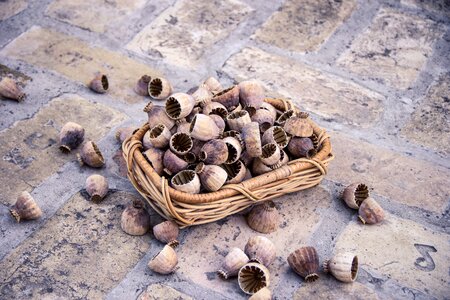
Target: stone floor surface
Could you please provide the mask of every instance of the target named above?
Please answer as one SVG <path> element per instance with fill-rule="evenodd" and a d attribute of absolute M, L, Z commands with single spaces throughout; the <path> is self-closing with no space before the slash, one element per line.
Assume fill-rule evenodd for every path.
<path fill-rule="evenodd" d="M 220 1 L 154 0 L 2 0 L 0 4 L 0 77 L 10 76 L 17 80 L 27 95 L 23 103 L 2 99 L 0 105 L 0 299 L 247 299 L 235 280 L 223 281 L 214 274 L 229 249 L 244 246 L 249 237 L 258 234 L 247 226 L 244 215 L 238 214 L 213 223 L 182 230 L 178 249 L 179 263 L 176 273 L 166 276 L 154 274 L 146 264 L 163 246 L 150 233 L 139 237 L 127 236 L 120 228 L 120 215 L 126 205 L 140 196 L 129 182 L 114 131 L 121 127 L 142 125 L 147 118 L 142 109 L 150 99 L 133 92 L 134 83 L 143 74 L 168 77 L 177 91 L 188 91 L 209 76 L 216 76 L 225 87 L 250 77 L 262 81 L 269 95 L 291 99 L 330 133 L 335 158 L 326 177 L 319 186 L 275 199 L 283 219 L 277 231 L 266 236 L 276 244 L 277 258 L 270 268 L 273 299 L 450 299 L 450 0 L 277 0 L 271 1 L 225 0 Z M 320 280 L 307 284 L 289 268 L 286 258 L 296 247 L 315 246 L 322 262 L 338 251 L 351 251 L 359 256 L 360 273 L 354 284 L 342 284 L 320 270 Z M 106 166 L 98 170 L 78 166 L 75 153 L 64 155 L 58 149 L 58 132 L 67 120 L 84 125 L 87 138 L 97 141 L 106 159 Z M 371 193 L 386 211 L 386 219 L 380 224 L 365 227 L 358 221 L 356 212 L 345 206 L 340 198 L 342 188 L 354 181 L 364 181 L 372 188 Z M 17 223 L 8 215 L 19 191 L 29 191 L 44 211 L 40 220 Z M 108 177 L 111 190 L 103 202 L 95 204 L 87 200 L 84 185 L 86 178 L 95 172 Z M 111 89 L 105 95 L 95 94 L 85 87 L 95 71 L 107 72 Z M 150 210 L 153 226 L 163 219 Z"/>

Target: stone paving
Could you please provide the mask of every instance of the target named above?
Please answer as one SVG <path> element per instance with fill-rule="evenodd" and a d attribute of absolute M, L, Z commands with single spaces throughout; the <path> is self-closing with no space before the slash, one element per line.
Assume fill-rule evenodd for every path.
<path fill-rule="evenodd" d="M 261 1 L 239 0 L 209 1 L 168 0 L 156 1 L 0 0 L 0 76 L 13 76 L 25 90 L 27 97 L 23 103 L 0 100 L 0 184 L 0 299 L 247 299 L 235 280 L 223 281 L 215 275 L 223 257 L 231 247 L 243 247 L 249 237 L 257 234 L 247 226 L 244 215 L 238 214 L 217 222 L 181 230 L 178 270 L 169 276 L 156 275 L 147 268 L 147 261 L 163 247 L 150 233 L 140 237 L 128 236 L 120 230 L 120 215 L 126 204 L 139 195 L 128 181 L 119 146 L 114 137 L 117 128 L 130 125 L 140 126 L 147 119 L 142 110 L 149 99 L 133 93 L 134 82 L 143 74 L 167 76 L 178 91 L 187 91 L 209 76 L 215 76 L 226 86 L 243 79 L 256 78 L 264 83 L 268 94 L 291 99 L 329 132 L 336 157 L 325 180 L 317 187 L 281 197 L 275 201 L 284 220 L 277 231 L 267 235 L 277 246 L 277 260 L 269 267 L 273 278 L 270 287 L 276 299 L 450 299 L 450 2 L 446 0 L 287 0 Z M 289 268 L 286 259 L 290 252 L 303 245 L 316 246 L 321 262 L 337 251 L 345 250 L 357 253 L 362 267 L 354 284 L 344 284 L 321 272 L 319 281 L 308 285 Z M 87 138 L 97 141 L 106 159 L 106 166 L 99 171 L 79 166 L 74 154 L 66 155 L 57 150 L 58 131 L 69 120 L 85 126 Z M 361 180 L 366 182 L 387 214 L 386 220 L 379 225 L 365 226 L 358 222 L 355 212 L 345 206 L 338 196 L 346 184 Z M 19 193 L 28 190 L 38 202 L 44 213 L 40 220 L 16 223 L 7 212 Z M 87 201 L 83 188 L 86 177 L 98 172 L 109 179 L 111 191 L 99 205 Z M 93 94 L 85 85 L 97 69 L 109 75 L 111 90 L 105 95 Z M 163 219 L 150 209 L 153 225 Z"/>

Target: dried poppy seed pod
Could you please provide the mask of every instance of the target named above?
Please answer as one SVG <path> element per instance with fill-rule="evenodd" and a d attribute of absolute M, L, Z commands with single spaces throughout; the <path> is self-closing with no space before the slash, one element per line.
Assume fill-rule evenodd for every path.
<path fill-rule="evenodd" d="M 146 106 L 143 111 L 147 113 L 148 115 L 148 123 L 150 128 L 152 128 L 158 124 L 164 124 L 169 130 L 173 128 L 175 124 L 175 121 L 170 118 L 169 117 L 166 113 L 164 107 L 154 105 L 151 101 Z"/>
<path fill-rule="evenodd" d="M 158 100 L 162 100 L 167 98 L 168 97 L 169 97 L 172 92 L 172 86 L 168 80 L 162 77 L 158 77 L 160 78 L 153 78 L 148 85 L 148 92 L 151 98 Z"/>
<path fill-rule="evenodd" d="M 206 165 L 201 162 L 196 166 L 195 171 L 198 175 L 201 183 L 204 188 L 208 191 L 213 192 L 219 190 L 224 184 L 228 176 L 226 171 L 222 168 L 216 165 Z"/>
<path fill-rule="evenodd" d="M 266 102 L 263 102 L 260 107 L 260 109 L 263 109 L 269 111 L 274 121 L 277 119 L 277 111 L 274 106 Z"/>
<path fill-rule="evenodd" d="M 206 115 L 202 114 L 197 114 L 193 119 L 190 126 L 190 134 L 192 137 L 201 141 L 207 141 L 213 139 L 219 138 L 220 131 L 213 119 Z"/>
<path fill-rule="evenodd" d="M 222 135 L 222 137 L 223 139 L 227 137 L 232 137 L 236 139 L 240 142 L 242 148 L 246 147 L 245 146 L 244 142 L 241 135 L 238 131 L 234 130 L 228 130 L 230 131 L 225 131 Z"/>
<path fill-rule="evenodd" d="M 228 148 L 226 143 L 222 140 L 217 139 L 213 139 L 204 144 L 201 149 L 199 156 L 199 159 L 209 165 L 218 165 L 222 164 L 226 162 L 228 158 Z"/>
<path fill-rule="evenodd" d="M 62 128 L 60 132 L 59 139 L 60 144 L 59 149 L 64 153 L 70 153 L 74 149 L 78 147 L 84 140 L 84 136 L 85 132 L 84 128 L 80 125 L 76 123 L 72 122 L 67 122 Z"/>
<path fill-rule="evenodd" d="M 90 200 L 94 202 L 99 202 L 105 197 L 108 192 L 109 187 L 106 178 L 100 175 L 96 174 L 89 176 L 86 180 L 85 184 L 85 188 L 87 192 L 90 196 Z"/>
<path fill-rule="evenodd" d="M 292 117 L 296 116 L 295 115 L 295 111 L 291 109 L 292 110 L 288 110 L 282 113 L 276 121 L 276 123 L 280 126 L 284 126 L 286 121 Z"/>
<path fill-rule="evenodd" d="M 174 247 L 178 246 L 179 242 L 177 240 L 179 233 L 179 229 L 176 223 L 172 221 L 165 221 L 163 222 L 158 224 L 153 227 L 153 233 L 156 239 L 161 242 L 164 243 L 168 244 L 169 246 Z"/>
<path fill-rule="evenodd" d="M 116 132 L 115 136 L 118 142 L 121 144 L 135 132 L 136 128 L 134 127 L 122 127 L 124 128 L 119 128 Z"/>
<path fill-rule="evenodd" d="M 176 154 L 181 156 L 186 154 L 187 153 L 192 149 L 193 145 L 193 141 L 190 135 L 183 133 L 175 133 L 171 138 L 169 142 L 169 146 L 172 151 Z"/>
<path fill-rule="evenodd" d="M 233 106 L 229 108 L 228 109 L 229 114 L 238 112 L 243 110 L 242 105 L 240 103 L 236 106 Z"/>
<path fill-rule="evenodd" d="M 226 126 L 224 119 L 218 115 L 213 114 L 209 115 L 209 116 L 215 123 L 219 130 L 219 135 L 223 134 L 224 131 Z"/>
<path fill-rule="evenodd" d="M 42 211 L 33 198 L 27 191 L 23 191 L 18 197 L 14 206 L 10 209 L 10 213 L 15 219 L 18 223 L 22 220 L 31 220 L 40 218 L 42 214 Z"/>
<path fill-rule="evenodd" d="M 384 210 L 382 208 L 373 198 L 369 197 L 368 196 L 361 204 L 358 211 L 360 221 L 364 224 L 375 224 L 380 222 L 384 220 L 385 216 Z"/>
<path fill-rule="evenodd" d="M 227 159 L 225 163 L 227 164 L 231 164 L 239 160 L 239 158 L 242 152 L 242 146 L 240 142 L 236 138 L 232 137 L 227 137 L 222 140 L 226 143 L 228 151 L 228 155 Z"/>
<path fill-rule="evenodd" d="M 298 158 L 305 157 L 309 159 L 310 158 L 314 157 L 314 156 L 317 152 L 314 147 L 314 145 L 311 139 L 309 138 L 304 138 L 294 137 L 289 141 L 288 148 L 289 153 L 291 153 L 293 157 Z"/>
<path fill-rule="evenodd" d="M 134 235 L 135 236 L 139 235 L 143 235 L 149 230 L 150 226 L 150 217 L 146 210 L 143 202 L 139 200 L 135 200 L 130 204 L 129 204 L 123 212 L 121 216 L 121 227 L 124 232 L 130 235 Z"/>
<path fill-rule="evenodd" d="M 191 112 L 194 108 L 195 102 L 194 98 L 190 95 L 183 93 L 175 93 L 167 99 L 165 105 L 165 109 L 167 114 L 171 119 L 178 120 L 187 117 Z"/>
<path fill-rule="evenodd" d="M 249 259 L 247 256 L 241 249 L 237 248 L 232 248 L 226 256 L 225 256 L 223 264 L 221 269 L 217 271 L 217 272 L 219 276 L 220 277 L 225 280 L 232 277 L 237 276 L 238 273 L 241 267 L 248 263 Z"/>
<path fill-rule="evenodd" d="M 240 131 L 241 131 L 244 126 L 249 123 L 251 123 L 251 119 L 249 113 L 244 110 L 240 110 L 242 111 L 234 112 L 232 113 L 227 116 L 227 123 L 231 130 Z"/>
<path fill-rule="evenodd" d="M 243 151 L 241 155 L 240 159 L 244 164 L 246 166 L 250 166 L 252 163 L 254 159 L 254 158 L 249 155 L 247 151 Z"/>
<path fill-rule="evenodd" d="M 277 144 L 273 143 L 265 144 L 262 148 L 262 154 L 260 157 L 261 161 L 266 165 L 270 166 L 275 164 L 279 162 L 281 157 L 281 153 L 279 148 L 278 148 Z"/>
<path fill-rule="evenodd" d="M 287 261 L 291 268 L 299 275 L 304 278 L 306 282 L 312 282 L 318 279 L 319 259 L 316 249 L 313 247 L 303 247 L 296 250 L 288 256 Z"/>
<path fill-rule="evenodd" d="M 106 75 L 99 72 L 97 72 L 94 77 L 89 84 L 89 88 L 94 91 L 98 93 L 106 93 L 109 87 L 109 84 L 108 79 Z"/>
<path fill-rule="evenodd" d="M 226 107 L 229 112 L 231 110 L 230 109 L 239 105 L 239 88 L 236 84 L 235 86 L 225 89 L 214 95 L 212 99 L 212 101 L 220 103 Z"/>
<path fill-rule="evenodd" d="M 214 77 L 210 77 L 206 79 L 203 84 L 214 94 L 216 94 L 223 90 L 223 88 L 219 81 L 215 78 Z"/>
<path fill-rule="evenodd" d="M 77 155 L 78 160 L 81 166 L 85 164 L 92 167 L 98 168 L 102 167 L 105 163 L 105 161 L 102 154 L 100 150 L 94 142 L 91 141 L 87 141 L 82 147 L 80 151 Z"/>
<path fill-rule="evenodd" d="M 241 290 L 248 294 L 253 294 L 257 292 L 263 288 L 268 286 L 270 283 L 270 273 L 268 269 L 264 265 L 257 263 L 248 263 L 241 268 L 238 273 L 238 282 Z"/>
<path fill-rule="evenodd" d="M 242 128 L 242 132 L 241 134 L 244 141 L 247 153 L 252 157 L 260 157 L 262 154 L 262 149 L 260 133 L 259 128 L 259 124 L 255 122 L 252 122 L 247 124 Z"/>
<path fill-rule="evenodd" d="M 149 84 L 151 80 L 151 77 L 147 75 L 143 75 L 137 82 L 134 88 L 135 92 L 139 95 L 144 96 L 149 96 Z"/>
<path fill-rule="evenodd" d="M 247 218 L 247 222 L 250 228 L 261 233 L 270 233 L 276 231 L 278 227 L 280 220 L 280 215 L 275 205 L 272 201 L 268 201 L 261 204 L 254 206 L 250 212 Z"/>
<path fill-rule="evenodd" d="M 282 127 L 278 126 L 273 126 L 265 131 L 262 137 L 262 144 L 264 145 L 270 143 L 276 143 L 280 149 L 284 149 L 288 144 L 288 138 L 286 133 Z"/>
<path fill-rule="evenodd" d="M 203 113 L 206 115 L 210 115 L 214 114 L 219 116 L 225 119 L 228 115 L 228 111 L 227 111 L 226 107 L 221 104 L 217 102 L 211 102 L 209 103 L 203 107 Z"/>
<path fill-rule="evenodd" d="M 264 174 L 269 172 L 273 170 L 272 168 L 264 164 L 260 158 L 255 158 L 253 162 L 251 170 L 252 170 L 252 174 L 253 174 L 256 176 Z"/>
<path fill-rule="evenodd" d="M 285 151 L 283 150 L 281 150 L 280 153 L 280 161 L 277 163 L 273 165 L 269 166 L 272 170 L 279 168 L 284 165 L 285 165 L 289 162 L 289 158 Z"/>
<path fill-rule="evenodd" d="M 270 290 L 266 287 L 264 287 L 250 297 L 249 300 L 271 300 L 272 298 L 272 294 Z"/>
<path fill-rule="evenodd" d="M 267 267 L 275 260 L 276 256 L 276 250 L 275 246 L 268 238 L 261 236 L 254 236 L 249 239 L 245 247 L 244 251 L 250 259 L 252 261 L 260 263 Z"/>
<path fill-rule="evenodd" d="M 192 95 L 195 100 L 196 104 L 201 104 L 210 103 L 213 96 L 213 93 L 209 90 L 207 86 L 203 84 L 202 83 L 199 87 Z"/>
<path fill-rule="evenodd" d="M 206 142 L 197 139 L 193 139 L 193 146 L 191 150 L 189 152 L 195 155 L 195 160 L 200 157 L 202 147 L 203 147 Z"/>
<path fill-rule="evenodd" d="M 164 168 L 164 172 L 168 174 L 168 175 L 172 175 L 177 173 L 187 168 L 189 163 L 185 160 L 179 157 L 175 154 L 169 149 L 164 153 L 163 162 Z"/>
<path fill-rule="evenodd" d="M 170 131 L 166 126 L 162 124 L 159 124 L 149 130 L 149 140 L 152 145 L 156 148 L 165 148 L 169 143 L 170 139 L 172 135 Z"/>
<path fill-rule="evenodd" d="M 288 119 L 287 119 L 283 127 L 286 132 L 291 135 L 297 137 L 309 137 L 313 135 L 313 128 L 311 124 L 307 118 L 297 117 L 292 117 Z"/>
<path fill-rule="evenodd" d="M 261 133 L 263 133 L 268 129 L 274 125 L 274 123 L 275 119 L 273 117 L 271 112 L 265 109 L 259 109 L 255 111 L 255 113 L 251 116 L 251 120 L 258 123 Z"/>
<path fill-rule="evenodd" d="M 190 134 L 189 133 L 190 127 L 190 123 L 185 120 L 183 120 L 177 124 L 176 128 L 176 132 L 173 133 L 173 134 L 181 132 L 180 133 Z"/>
<path fill-rule="evenodd" d="M 337 253 L 337 254 L 329 260 L 325 260 L 323 264 L 323 268 L 325 272 L 330 273 L 337 279 L 343 282 L 350 283 L 355 281 L 358 273 L 359 264 L 358 263 L 358 257 L 352 253 L 346 252 Z"/>
<path fill-rule="evenodd" d="M 200 191 L 201 186 L 199 177 L 198 176 L 194 171 L 190 170 L 183 170 L 175 175 L 171 180 L 171 184 L 174 189 L 191 194 L 198 194 Z"/>
<path fill-rule="evenodd" d="M 228 175 L 227 179 L 226 184 L 236 184 L 242 182 L 246 176 L 247 170 L 245 166 L 242 162 L 242 161 L 239 160 L 234 163 L 230 164 L 224 164 L 222 167 L 224 168 Z"/>
<path fill-rule="evenodd" d="M 239 82 L 239 93 L 240 103 L 245 107 L 251 107 L 256 109 L 260 108 L 260 107 L 264 100 L 264 88 L 260 83 L 255 80 L 250 80 L 246 81 Z"/>
<path fill-rule="evenodd" d="M 164 248 L 149 261 L 148 266 L 151 270 L 157 273 L 165 275 L 172 273 L 175 269 L 177 265 L 178 261 L 177 255 L 171 246 L 165 244 Z"/>
<path fill-rule="evenodd" d="M 195 116 L 200 113 L 202 113 L 202 108 L 198 106 L 195 106 L 192 110 L 190 114 L 185 118 L 185 121 L 190 123 Z M 179 123 L 179 121 L 176 122 Z"/>
<path fill-rule="evenodd" d="M 164 170 L 163 163 L 163 158 L 164 152 L 161 150 L 153 147 L 149 147 L 144 153 L 143 151 L 143 156 L 145 157 L 152 167 L 157 174 L 161 176 L 163 173 L 163 168 Z"/>
<path fill-rule="evenodd" d="M 369 197 L 369 190 L 367 186 L 367 185 L 357 182 L 359 183 L 354 183 L 345 188 L 344 192 L 343 193 L 343 198 L 346 204 L 351 208 L 355 209 L 359 209 L 360 206 L 363 201 Z"/>
<path fill-rule="evenodd" d="M 20 102 L 24 99 L 25 95 L 21 90 L 13 79 L 8 77 L 4 77 L 0 82 L 0 96 Z"/>

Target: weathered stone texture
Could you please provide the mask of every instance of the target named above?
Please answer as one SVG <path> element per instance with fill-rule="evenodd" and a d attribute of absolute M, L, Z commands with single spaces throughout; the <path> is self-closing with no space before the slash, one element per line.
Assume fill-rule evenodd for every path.
<path fill-rule="evenodd" d="M 28 2 L 25 0 L 2 0 L 4 1 L 0 1 L 0 21 L 6 20 L 7 19 L 19 13 L 28 7 Z"/>
<path fill-rule="evenodd" d="M 192 298 L 191 297 L 172 288 L 168 286 L 162 284 L 156 283 L 157 284 L 152 284 L 148 286 L 146 290 L 139 296 L 138 300 L 158 300 L 162 299 L 169 300 L 192 300 Z"/>

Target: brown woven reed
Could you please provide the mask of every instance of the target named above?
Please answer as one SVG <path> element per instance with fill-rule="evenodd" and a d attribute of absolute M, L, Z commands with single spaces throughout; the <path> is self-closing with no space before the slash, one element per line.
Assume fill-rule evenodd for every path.
<path fill-rule="evenodd" d="M 167 179 L 157 174 L 142 154 L 142 138 L 149 129 L 148 123 L 144 125 L 123 143 L 122 147 L 128 170 L 128 178 L 134 186 L 154 210 L 167 219 L 172 219 L 182 228 L 184 227 L 212 222 L 243 210 L 257 202 L 269 200 L 283 195 L 312 187 L 320 183 L 327 171 L 328 164 L 333 158 L 329 138 L 323 129 L 311 121 L 320 151 L 311 159 L 302 158 L 290 161 L 288 164 L 272 171 L 237 184 L 230 184 L 223 186 L 219 191 L 201 194 L 189 194 L 174 189 L 170 187 Z M 271 104 L 279 110 L 284 111 L 291 109 L 297 110 L 290 100 L 268 98 L 264 100 Z"/>

